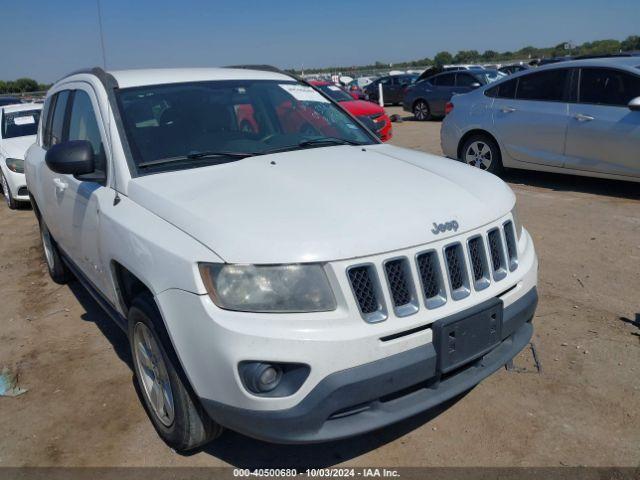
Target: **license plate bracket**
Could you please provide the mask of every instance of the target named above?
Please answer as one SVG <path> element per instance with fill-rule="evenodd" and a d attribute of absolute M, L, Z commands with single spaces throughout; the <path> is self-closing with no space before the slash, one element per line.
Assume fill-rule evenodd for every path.
<path fill-rule="evenodd" d="M 500 299 L 495 298 L 474 308 L 435 322 L 432 328 L 434 335 L 434 344 L 437 354 L 437 367 L 440 372 L 445 374 L 485 354 L 500 343 L 501 337 L 503 310 L 503 303 Z"/>

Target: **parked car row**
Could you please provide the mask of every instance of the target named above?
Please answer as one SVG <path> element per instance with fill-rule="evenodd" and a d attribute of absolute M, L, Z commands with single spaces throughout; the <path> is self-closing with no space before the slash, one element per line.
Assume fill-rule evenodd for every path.
<path fill-rule="evenodd" d="M 640 57 L 614 57 L 560 62 L 517 73 L 493 84 L 485 85 L 470 93 L 453 97 L 441 130 L 442 149 L 447 156 L 494 173 L 500 173 L 503 167 L 547 171 L 634 181 L 640 181 Z"/>

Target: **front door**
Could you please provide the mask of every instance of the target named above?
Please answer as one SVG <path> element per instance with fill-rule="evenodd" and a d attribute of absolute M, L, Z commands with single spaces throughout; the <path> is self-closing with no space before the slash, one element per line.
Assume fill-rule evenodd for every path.
<path fill-rule="evenodd" d="M 607 68 L 582 68 L 580 74 L 580 85 L 578 102 L 569 106 L 569 123 L 566 144 L 566 168 L 627 176 L 640 176 L 640 112 L 629 110 L 628 105 L 630 100 L 640 96 L 640 76 L 619 70 Z"/>
<path fill-rule="evenodd" d="M 96 169 L 94 173 L 76 177 L 69 175 L 61 175 L 62 181 L 66 184 L 59 216 L 62 220 L 64 229 L 70 232 L 69 239 L 65 244 L 69 250 L 68 254 L 91 282 L 102 291 L 109 291 L 109 286 L 102 284 L 107 276 L 103 272 L 109 267 L 103 263 L 100 251 L 99 233 L 101 216 L 101 205 L 113 200 L 113 192 L 106 186 L 107 156 L 105 148 L 105 131 L 101 119 L 95 112 L 99 112 L 97 100 L 92 88 L 85 84 L 78 84 L 71 95 L 70 102 L 66 140 L 85 140 L 90 142 L 93 148 Z"/>

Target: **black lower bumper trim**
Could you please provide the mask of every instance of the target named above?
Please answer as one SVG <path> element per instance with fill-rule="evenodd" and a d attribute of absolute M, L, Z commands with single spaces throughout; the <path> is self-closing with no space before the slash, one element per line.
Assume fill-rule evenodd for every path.
<path fill-rule="evenodd" d="M 531 322 L 537 303 L 537 292 L 534 288 L 503 311 L 502 341 L 492 350 L 473 362 L 443 377 L 437 370 L 437 356 L 434 346 L 430 344 L 360 366 L 334 373 L 325 378 L 296 406 L 284 410 L 264 411 L 241 409 L 202 398 L 202 404 L 211 417 L 226 427 L 252 437 L 277 443 L 315 443 L 340 439 L 368 432 L 402 420 L 434 407 L 468 390 L 504 365 L 521 351 L 530 341 L 533 331 Z"/>

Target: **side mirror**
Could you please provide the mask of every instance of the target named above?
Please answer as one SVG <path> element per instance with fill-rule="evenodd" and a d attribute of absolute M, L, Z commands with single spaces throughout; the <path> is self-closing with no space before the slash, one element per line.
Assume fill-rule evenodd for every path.
<path fill-rule="evenodd" d="M 470 87 L 474 88 L 478 88 L 482 85 L 478 82 L 473 82 L 470 86 Z"/>
<path fill-rule="evenodd" d="M 636 97 L 631 100 L 630 101 L 628 104 L 628 108 L 632 111 L 640 111 L 640 97 Z"/>
<path fill-rule="evenodd" d="M 61 143 L 53 146 L 46 152 L 45 161 L 50 170 L 57 173 L 75 175 L 81 175 L 91 173 L 95 170 L 93 149 L 90 142 L 83 140 L 77 140 Z"/>

